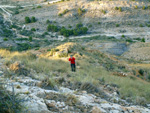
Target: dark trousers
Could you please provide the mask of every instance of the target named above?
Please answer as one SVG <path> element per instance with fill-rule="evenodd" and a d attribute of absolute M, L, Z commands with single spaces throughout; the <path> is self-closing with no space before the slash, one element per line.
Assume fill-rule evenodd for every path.
<path fill-rule="evenodd" d="M 76 65 L 75 64 L 71 64 L 71 69 L 74 73 L 76 70 Z"/>

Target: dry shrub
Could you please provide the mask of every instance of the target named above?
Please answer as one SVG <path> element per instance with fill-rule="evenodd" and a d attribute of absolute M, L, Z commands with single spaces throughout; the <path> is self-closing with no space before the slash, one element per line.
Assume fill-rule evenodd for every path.
<path fill-rule="evenodd" d="M 26 77 L 29 73 L 29 72 L 26 68 L 25 69 L 23 65 L 20 64 L 22 63 L 16 62 L 12 64 L 10 64 L 9 69 L 14 72 L 20 75 L 25 75 Z"/>

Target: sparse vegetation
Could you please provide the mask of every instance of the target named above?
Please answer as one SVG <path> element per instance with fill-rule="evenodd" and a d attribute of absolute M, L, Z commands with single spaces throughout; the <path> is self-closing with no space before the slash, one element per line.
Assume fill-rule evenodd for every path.
<path fill-rule="evenodd" d="M 0 112 L 3 113 L 15 113 L 20 111 L 23 107 L 21 104 L 21 102 L 22 102 L 24 101 L 18 98 L 18 95 L 14 94 L 14 92 L 10 93 L 12 92 L 6 91 L 6 89 L 4 87 L 3 88 L 1 83 L 0 90 L 0 109 L 1 107 Z"/>
<path fill-rule="evenodd" d="M 123 38 L 125 38 L 125 35 L 120 36 Z"/>
<path fill-rule="evenodd" d="M 42 6 L 37 6 L 37 8 L 42 8 Z"/>
<path fill-rule="evenodd" d="M 145 42 L 145 38 L 143 38 L 142 37 L 141 42 Z"/>
<path fill-rule="evenodd" d="M 91 23 L 88 27 L 89 28 L 93 27 L 92 26 Z"/>
<path fill-rule="evenodd" d="M 136 6 L 134 6 L 135 9 L 139 9 L 138 8 L 137 4 Z"/>
<path fill-rule="evenodd" d="M 36 29 L 34 28 L 32 28 L 31 31 L 36 31 Z"/>
<path fill-rule="evenodd" d="M 117 84 L 120 88 L 119 90 L 121 94 L 122 97 L 127 96 L 135 100 L 136 96 L 141 96 L 147 99 L 147 101 L 150 101 L 148 95 L 145 95 L 146 91 L 149 92 L 149 84 L 145 84 L 144 82 L 137 80 L 139 79 L 135 79 L 132 77 L 125 77 L 113 76 L 111 75 L 111 71 L 115 71 L 117 66 L 121 71 L 123 66 L 118 65 L 117 62 L 112 60 L 113 59 L 108 58 L 102 53 L 94 50 L 90 52 L 87 51 L 89 50 L 83 49 L 78 45 L 75 47 L 69 48 L 70 53 L 75 52 L 77 51 L 82 53 L 82 56 L 76 56 L 77 61 L 78 65 L 83 69 L 78 69 L 78 71 L 76 73 L 72 74 L 74 76 L 70 78 L 72 82 L 74 81 L 76 82 L 77 81 L 82 83 L 89 82 L 89 84 L 91 83 L 94 85 L 98 85 L 99 83 L 99 78 L 103 78 L 105 81 L 105 82 L 110 84 L 113 83 Z M 58 59 L 47 59 L 46 55 L 40 58 L 32 57 L 31 58 L 32 54 L 27 53 L 21 54 L 20 53 L 13 55 L 13 53 L 8 54 L 1 51 L 0 50 L 0 54 L 4 57 L 11 57 L 11 58 L 13 62 L 18 61 L 18 60 L 25 64 L 26 67 L 31 68 L 38 72 L 39 73 L 44 73 L 47 75 L 52 76 L 54 76 L 50 74 L 50 72 L 57 71 L 63 73 L 70 73 L 70 69 L 68 69 L 69 65 L 69 64 L 62 60 Z M 99 63 L 103 64 L 104 67 L 96 67 L 92 64 L 96 61 L 94 60 L 98 60 Z M 53 55 L 57 50 L 57 52 L 61 51 L 59 48 L 59 50 L 55 48 L 50 50 L 53 51 Z M 52 56 L 48 56 L 52 58 L 54 57 Z M 65 48 L 67 47 L 61 46 Z M 112 64 L 113 62 L 113 65 L 109 65 Z M 132 94 L 132 95 L 129 94 L 133 93 Z M 49 50 L 48 53 L 49 55 Z M 101 73 L 100 75 L 98 74 Z M 142 88 L 142 92 L 141 90 Z"/>
<path fill-rule="evenodd" d="M 57 32 L 59 31 L 60 34 L 66 37 L 68 37 L 74 35 L 75 36 L 85 34 L 87 33 L 88 29 L 87 27 L 83 27 L 83 24 L 79 23 L 80 24 L 77 24 L 75 29 L 67 29 L 64 27 L 58 27 L 52 24 L 49 24 L 47 28 L 48 31 Z"/>
<path fill-rule="evenodd" d="M 62 16 L 69 12 L 68 8 L 67 10 L 66 8 L 63 12 L 58 14 L 60 16 Z"/>
<path fill-rule="evenodd" d="M 140 24 L 139 27 L 144 27 L 144 25 L 142 24 Z"/>
<path fill-rule="evenodd" d="M 8 39 L 6 38 L 2 39 L 5 41 L 8 41 Z"/>
<path fill-rule="evenodd" d="M 115 10 L 117 10 L 121 12 L 122 12 L 122 8 L 120 7 L 115 7 Z"/>
<path fill-rule="evenodd" d="M 10 20 L 3 21 L 0 13 L 0 32 L 1 42 L 0 47 L 5 48 L 0 50 L 0 55 L 1 59 L 0 66 L 0 78 L 3 77 L 10 79 L 13 83 L 18 83 L 15 87 L 19 94 L 19 96 L 25 95 L 32 98 L 32 95 L 34 91 L 33 87 L 42 89 L 41 92 L 35 93 L 38 98 L 42 97 L 41 102 L 46 104 L 46 109 L 50 111 L 54 108 L 55 112 L 67 112 L 65 111 L 60 111 L 51 104 L 51 99 L 55 101 L 52 103 L 62 106 L 61 108 L 72 110 L 71 112 L 91 112 L 92 105 L 86 105 L 83 107 L 81 102 L 82 98 L 78 99 L 79 95 L 86 96 L 96 96 L 93 102 L 94 103 L 102 105 L 105 99 L 107 103 L 115 103 L 124 107 L 129 106 L 122 99 L 126 100 L 129 104 L 134 105 L 145 106 L 150 103 L 149 93 L 150 95 L 150 74 L 148 61 L 150 59 L 148 51 L 149 45 L 149 41 L 147 32 L 150 26 L 150 23 L 147 15 L 150 8 L 149 3 L 142 7 L 137 1 L 131 3 L 119 1 L 115 1 L 115 3 L 106 1 L 94 0 L 76 1 L 62 0 L 51 4 L 51 0 L 43 0 L 37 5 L 35 0 L 35 5 L 30 5 L 26 4 L 27 6 L 22 5 L 22 8 L 18 8 L 20 4 L 24 4 L 24 2 L 15 2 L 19 5 L 15 8 L 11 7 L 5 8 L 9 13 L 13 14 Z M 15 107 L 12 103 L 9 98 L 9 95 L 1 94 L 1 86 L 0 89 L 0 101 L 4 96 L 5 101 L 0 103 L 0 113 L 6 102 L 6 112 L 12 111 L 12 113 L 17 113 L 17 111 L 13 112 L 12 105 L 15 110 L 20 110 L 20 104 L 17 103 L 19 108 Z M 76 72 L 71 72 L 70 66 L 68 59 L 71 54 L 76 58 Z M 30 83 L 21 80 L 27 78 L 36 81 L 29 81 Z M 22 88 L 26 89 L 22 93 L 19 92 Z M 146 1 L 142 1 L 143 6 Z M 111 7 L 109 3 L 114 3 Z M 98 101 L 99 97 L 103 101 Z M 44 91 L 47 90 L 56 90 L 54 91 Z M 27 86 L 32 88 L 23 88 Z M 33 3 L 33 0 L 28 1 Z M 66 94 L 68 93 L 73 91 L 73 93 Z"/>
<path fill-rule="evenodd" d="M 29 38 L 30 43 L 31 41 L 32 43 L 32 39 L 33 40 L 31 36 Z"/>
<path fill-rule="evenodd" d="M 31 21 L 29 17 L 25 17 L 25 23 L 30 23 Z"/>
<path fill-rule="evenodd" d="M 47 31 L 57 32 L 58 31 L 58 27 L 52 24 L 49 24 L 47 28 Z"/>
<path fill-rule="evenodd" d="M 36 21 L 36 19 L 33 15 L 30 20 L 30 17 L 25 17 L 25 22 L 26 24 L 31 23 L 37 22 Z"/>
<path fill-rule="evenodd" d="M 106 10 L 102 10 L 100 11 L 104 14 L 106 14 Z"/>
<path fill-rule="evenodd" d="M 31 18 L 31 23 L 37 22 L 36 21 L 36 19 L 33 15 Z"/>
<path fill-rule="evenodd" d="M 116 23 L 116 27 L 119 27 L 121 25 L 117 24 Z"/>
<path fill-rule="evenodd" d="M 77 11 L 79 16 L 83 15 L 86 11 L 85 9 L 78 8 L 78 10 Z"/>
<path fill-rule="evenodd" d="M 145 10 L 146 10 L 146 6 L 143 6 L 142 9 Z"/>

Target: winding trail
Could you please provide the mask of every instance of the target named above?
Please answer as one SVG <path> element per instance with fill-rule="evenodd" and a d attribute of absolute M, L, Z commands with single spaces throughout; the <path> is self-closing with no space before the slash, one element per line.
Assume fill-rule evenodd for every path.
<path fill-rule="evenodd" d="M 5 13 L 7 13 L 5 14 L 9 16 L 5 16 L 4 14 L 4 18 L 10 22 L 11 24 L 11 26 L 13 22 L 12 22 L 10 18 L 12 17 L 12 14 L 11 14 L 7 11 L 3 8 L 5 7 L 0 6 L 0 9 Z"/>

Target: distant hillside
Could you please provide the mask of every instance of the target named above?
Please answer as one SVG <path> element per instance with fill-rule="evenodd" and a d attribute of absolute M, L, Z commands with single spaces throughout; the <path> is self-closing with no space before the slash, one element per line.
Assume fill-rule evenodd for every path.
<path fill-rule="evenodd" d="M 149 33 L 148 35 L 150 24 L 149 22 L 150 18 L 148 15 L 150 14 L 149 9 L 150 9 L 149 5 L 150 5 L 149 1 L 129 1 L 131 2 L 125 1 L 102 1 L 82 0 L 83 1 L 77 0 L 71 0 L 48 5 L 38 5 L 43 7 L 37 8 L 37 6 L 29 7 L 22 9 L 19 10 L 19 14 L 14 15 L 12 19 L 16 23 L 20 22 L 18 23 L 24 24 L 24 18 L 27 16 L 32 17 L 30 16 L 34 16 L 37 18 L 38 22 L 30 24 L 27 24 L 27 29 L 36 28 L 41 33 L 46 32 L 47 25 L 46 22 L 48 19 L 51 23 L 52 21 L 57 26 L 63 26 L 67 27 L 70 26 L 74 28 L 76 24 L 81 22 L 86 26 L 89 28 L 89 33 L 96 34 L 103 34 L 116 37 L 119 38 L 123 35 L 127 37 L 134 38 L 143 38 L 149 39 Z M 25 5 L 28 2 L 24 2 Z"/>

